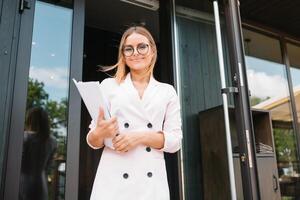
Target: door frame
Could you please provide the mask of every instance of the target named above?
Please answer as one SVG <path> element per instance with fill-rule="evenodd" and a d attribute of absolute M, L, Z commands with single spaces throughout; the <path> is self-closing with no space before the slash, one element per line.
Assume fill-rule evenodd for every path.
<path fill-rule="evenodd" d="M 1 174 L 0 197 L 4 197 L 5 184 L 6 174 L 6 170 L 7 150 L 9 134 L 10 124 L 10 120 L 13 96 L 13 89 L 15 74 L 16 61 L 16 57 L 18 38 L 18 28 L 20 25 L 20 18 L 18 12 L 18 0 L 12 0 L 8 1 L 2 0 L 0 2 L 0 42 L 1 40 L 0 47 L 1 51 L 0 56 L 1 64 L 3 64 L 1 71 L 2 75 L 1 80 L 5 84 L 1 84 L 1 102 L 0 111 L 1 115 L 0 120 L 1 121 L 0 132 L 3 138 L 3 146 L 1 150 L 3 150 L 2 170 Z"/>
<path fill-rule="evenodd" d="M 9 128 L 8 133 L 8 142 L 6 158 L 6 172 L 4 188 L 4 199 L 18 200 L 19 188 L 20 174 L 22 154 L 24 123 L 26 103 L 27 91 L 31 47 L 32 37 L 33 21 L 35 5 L 35 0 L 31 0 L 30 3 L 31 5 L 31 9 L 26 10 L 22 13 L 18 13 L 18 8 L 16 8 L 16 15 L 19 21 L 19 23 L 15 29 L 19 29 L 18 36 L 18 41 L 16 53 L 17 54 L 15 67 L 14 82 L 12 88 L 12 103 Z"/>

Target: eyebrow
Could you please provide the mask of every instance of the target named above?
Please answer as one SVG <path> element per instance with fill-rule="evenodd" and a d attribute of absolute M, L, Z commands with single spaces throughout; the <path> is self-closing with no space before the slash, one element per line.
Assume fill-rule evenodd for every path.
<path fill-rule="evenodd" d="M 139 44 L 143 44 L 150 45 L 150 44 L 143 42 L 139 43 L 135 46 L 141 45 Z M 124 46 L 124 47 L 128 47 L 129 46 L 133 47 L 133 45 L 129 44 L 125 45 Z"/>

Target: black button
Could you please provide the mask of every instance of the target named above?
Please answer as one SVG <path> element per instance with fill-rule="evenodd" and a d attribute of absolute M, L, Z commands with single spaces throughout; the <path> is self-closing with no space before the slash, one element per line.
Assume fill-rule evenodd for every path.
<path fill-rule="evenodd" d="M 148 128 L 152 128 L 152 124 L 150 123 L 148 123 L 147 126 Z"/>
<path fill-rule="evenodd" d="M 146 147 L 146 151 L 149 152 L 151 151 L 151 148 L 150 147 Z"/>
<path fill-rule="evenodd" d="M 123 176 L 124 179 L 126 179 L 130 176 L 126 173 L 124 173 Z"/>
<path fill-rule="evenodd" d="M 129 126 L 130 125 L 126 122 L 124 125 L 125 128 L 128 128 Z"/>
<path fill-rule="evenodd" d="M 152 175 L 152 172 L 148 172 L 147 175 L 149 178 L 152 177 L 153 173 Z"/>

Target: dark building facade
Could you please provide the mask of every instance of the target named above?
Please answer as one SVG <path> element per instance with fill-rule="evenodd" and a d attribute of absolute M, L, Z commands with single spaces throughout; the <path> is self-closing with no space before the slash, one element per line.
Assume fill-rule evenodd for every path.
<path fill-rule="evenodd" d="M 109 75 L 98 71 L 99 65 L 113 65 L 117 59 L 119 41 L 123 31 L 131 25 L 141 25 L 147 27 L 155 38 L 158 48 L 158 59 L 153 76 L 160 81 L 174 85 L 180 98 L 183 123 L 183 143 L 181 151 L 175 154 L 165 154 L 171 200 L 260 199 L 264 200 L 275 199 L 300 199 L 300 17 L 300 3 L 290 0 L 283 1 L 233 0 L 215 1 L 201 0 L 19 0 L 0 0 L 0 181 L 0 199 L 10 200 L 25 199 L 89 199 L 94 177 L 102 151 L 88 148 L 85 139 L 91 119 L 73 83 L 72 78 L 85 81 L 101 81 Z M 39 177 L 39 182 L 32 185 L 31 197 L 26 196 L 29 186 L 28 177 Z M 32 108 L 41 108 L 37 112 Z"/>

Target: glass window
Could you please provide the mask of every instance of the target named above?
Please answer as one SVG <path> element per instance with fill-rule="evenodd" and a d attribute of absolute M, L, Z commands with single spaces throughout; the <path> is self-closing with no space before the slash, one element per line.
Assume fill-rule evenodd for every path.
<path fill-rule="evenodd" d="M 70 59 L 72 20 L 73 11 L 69 8 L 40 1 L 37 1 L 35 6 L 34 25 L 33 30 L 30 69 L 28 80 L 28 89 L 23 147 L 19 199 L 64 199 L 65 185 L 67 122 Z M 71 2 L 67 5 L 71 7 Z"/>
<path fill-rule="evenodd" d="M 253 112 L 265 113 L 270 116 L 271 121 L 260 118 L 253 120 L 254 124 L 255 134 L 259 134 L 260 136 L 256 138 L 256 149 L 259 161 L 260 156 L 270 154 L 267 157 L 271 158 L 275 148 L 277 160 L 277 164 L 281 194 L 282 198 L 289 197 L 293 197 L 296 195 L 295 191 L 300 189 L 292 177 L 296 176 L 299 172 L 299 160 L 297 154 L 296 136 L 293 127 L 293 120 L 291 112 L 290 93 L 289 95 L 288 83 L 286 73 L 286 66 L 283 64 L 281 54 L 280 45 L 279 40 L 245 29 L 243 30 L 246 59 L 246 63 L 248 84 L 251 95 L 250 101 Z M 255 124 L 263 124 L 262 129 L 255 129 Z M 271 135 L 273 135 L 274 143 L 272 138 Z M 270 130 L 273 134 L 269 134 Z M 272 127 L 270 129 L 266 127 Z"/>
<path fill-rule="evenodd" d="M 287 50 L 290 63 L 290 70 L 294 95 L 296 107 L 296 109 L 298 120 L 298 128 L 300 128 L 300 46 L 288 43 L 287 46 Z"/>

